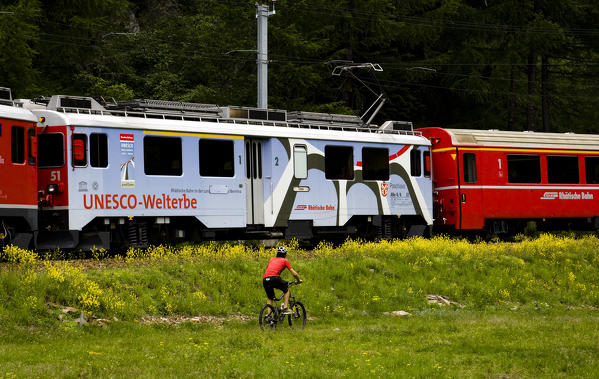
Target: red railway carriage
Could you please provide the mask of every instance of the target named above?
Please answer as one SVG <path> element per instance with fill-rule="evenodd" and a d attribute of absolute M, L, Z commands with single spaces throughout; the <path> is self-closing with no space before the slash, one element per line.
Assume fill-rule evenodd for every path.
<path fill-rule="evenodd" d="M 420 132 L 431 140 L 434 180 L 435 225 L 440 229 L 471 230 L 485 229 L 495 233 L 509 232 L 513 228 L 521 229 L 527 221 L 536 221 L 539 228 L 558 227 L 562 229 L 572 226 L 599 229 L 599 136 L 572 134 L 470 130 L 423 128 Z"/>
<path fill-rule="evenodd" d="M 22 108 L 20 104 L 12 101 L 9 90 L 5 88 L 0 88 L 0 245 L 13 244 L 22 247 L 29 247 L 33 237 L 33 233 L 37 228 L 37 201 L 36 144 L 36 117 L 30 112 Z"/>

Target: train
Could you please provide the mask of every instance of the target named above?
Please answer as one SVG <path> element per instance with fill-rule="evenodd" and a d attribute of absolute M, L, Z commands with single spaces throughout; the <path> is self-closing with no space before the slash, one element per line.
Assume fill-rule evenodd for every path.
<path fill-rule="evenodd" d="M 150 100 L 139 100 L 99 104 L 94 98 L 58 95 L 34 100 L 7 101 L 0 111 L 0 121 L 3 131 L 17 125 L 17 110 L 35 132 L 30 153 L 36 159 L 35 166 L 21 160 L 0 165 L 1 188 L 4 194 L 31 192 L 36 199 L 27 202 L 37 214 L 37 225 L 18 223 L 4 211 L 24 202 L 6 195 L 0 201 L 1 223 L 9 232 L 3 235 L 3 243 L 26 244 L 38 249 L 81 249 L 122 247 L 212 239 L 270 238 L 343 238 L 348 235 L 388 238 L 403 235 L 420 235 L 428 233 L 433 221 L 432 177 L 430 167 L 430 141 L 405 122 L 388 122 L 378 127 L 364 127 L 358 117 L 315 113 Z M 2 157 L 24 141 L 23 136 L 12 139 L 2 133 Z M 35 170 L 34 176 L 21 177 L 16 170 Z"/>
<path fill-rule="evenodd" d="M 0 210 L 0 244 L 39 249 L 76 249 L 141 247 L 156 244 L 219 239 L 260 239 L 279 238 L 307 240 L 358 237 L 369 239 L 426 236 L 436 233 L 469 232 L 511 233 L 532 220 L 541 226 L 563 225 L 599 229 L 599 137 L 591 135 L 446 129 L 433 127 L 415 129 L 409 121 L 386 121 L 380 125 L 366 124 L 357 116 L 142 99 L 115 102 L 88 97 L 57 95 L 45 98 L 13 100 L 9 89 L 0 89 Z"/>
<path fill-rule="evenodd" d="M 431 140 L 433 167 L 436 174 L 434 179 L 435 225 L 438 232 L 465 231 L 485 231 L 492 234 L 511 234 L 522 232 L 531 222 L 537 230 L 599 230 L 599 136 L 595 135 L 567 133 L 548 133 L 487 130 L 422 128 L 422 135 Z"/>

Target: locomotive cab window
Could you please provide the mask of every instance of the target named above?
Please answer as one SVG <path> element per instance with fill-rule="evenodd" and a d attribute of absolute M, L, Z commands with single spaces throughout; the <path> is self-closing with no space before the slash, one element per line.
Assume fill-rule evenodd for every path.
<path fill-rule="evenodd" d="M 548 183 L 557 183 L 570 184 L 579 183 L 579 175 L 578 156 L 547 156 L 547 163 Z"/>
<path fill-rule="evenodd" d="M 362 162 L 363 180 L 389 180 L 389 154 L 388 149 L 382 148 L 362 148 Z"/>
<path fill-rule="evenodd" d="M 25 146 L 24 129 L 23 127 L 13 126 L 11 129 L 11 157 L 12 163 L 19 164 L 23 164 L 25 161 Z"/>
<path fill-rule="evenodd" d="M 354 178 L 353 163 L 353 148 L 349 146 L 325 146 L 325 175 L 326 179 L 341 180 L 350 180 Z"/>
<path fill-rule="evenodd" d="M 200 139 L 199 144 L 199 152 L 200 176 L 219 177 L 234 177 L 234 146 L 233 141 L 229 140 Z"/>
<path fill-rule="evenodd" d="M 104 168 L 108 167 L 108 148 L 107 135 L 98 133 L 91 133 L 89 138 L 90 152 L 90 166 L 98 168 Z"/>
<path fill-rule="evenodd" d="M 180 138 L 162 137 L 148 136 L 144 138 L 144 171 L 146 175 L 182 176 L 182 150 Z"/>
<path fill-rule="evenodd" d="M 474 153 L 463 153 L 463 177 L 464 183 L 477 183 L 477 176 L 476 157 Z"/>
<path fill-rule="evenodd" d="M 416 149 L 417 148 L 413 148 L 411 151 L 410 155 L 411 175 L 411 176 L 418 177 L 422 175 L 422 166 L 421 151 Z"/>
<path fill-rule="evenodd" d="M 72 155 L 73 165 L 76 167 L 83 167 L 87 166 L 87 135 L 78 133 L 72 135 Z"/>
<path fill-rule="evenodd" d="M 61 133 L 48 133 L 38 135 L 38 140 L 37 147 L 38 151 L 37 155 L 39 168 L 49 168 L 62 167 L 64 164 L 65 148 L 64 143 L 64 135 Z"/>
<path fill-rule="evenodd" d="M 508 154 L 507 157 L 508 183 L 541 183 L 540 157 L 537 155 L 531 155 Z"/>
<path fill-rule="evenodd" d="M 599 157 L 585 157 L 585 165 L 586 179 L 586 183 L 591 184 L 599 184 Z"/>
<path fill-rule="evenodd" d="M 308 173 L 307 164 L 307 153 L 306 146 L 296 145 L 294 148 L 294 174 L 295 178 L 299 179 L 303 179 L 307 178 L 307 171 Z"/>

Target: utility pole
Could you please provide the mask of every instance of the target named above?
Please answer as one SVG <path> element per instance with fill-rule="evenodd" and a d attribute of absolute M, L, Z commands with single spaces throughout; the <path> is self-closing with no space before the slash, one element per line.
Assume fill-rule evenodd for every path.
<path fill-rule="evenodd" d="M 268 105 L 268 28 L 267 21 L 269 16 L 276 14 L 274 4 L 276 0 L 272 0 L 273 4 L 273 9 L 271 12 L 268 5 L 260 5 L 256 2 L 257 14 L 256 12 L 257 24 L 257 108 L 267 109 Z"/>

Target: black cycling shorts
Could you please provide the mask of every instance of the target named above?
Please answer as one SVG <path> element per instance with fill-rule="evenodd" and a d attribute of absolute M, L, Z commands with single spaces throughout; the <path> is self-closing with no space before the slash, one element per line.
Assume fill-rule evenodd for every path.
<path fill-rule="evenodd" d="M 276 300 L 274 289 L 278 289 L 286 293 L 288 290 L 289 285 L 287 281 L 283 280 L 280 276 L 271 276 L 263 279 L 263 286 L 265 290 L 267 297 L 272 300 Z"/>

